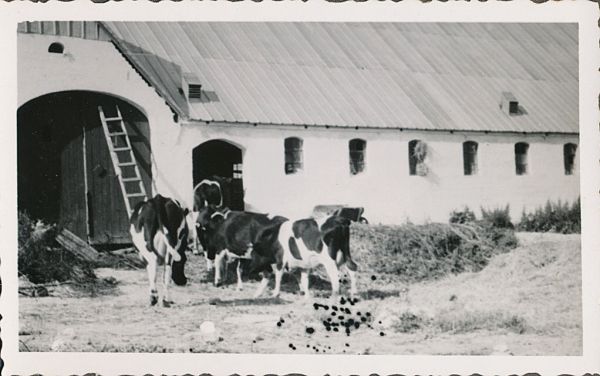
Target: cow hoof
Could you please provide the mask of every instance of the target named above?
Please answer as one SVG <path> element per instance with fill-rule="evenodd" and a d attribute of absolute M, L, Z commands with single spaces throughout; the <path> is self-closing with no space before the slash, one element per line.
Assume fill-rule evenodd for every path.
<path fill-rule="evenodd" d="M 280 293 L 278 291 L 277 293 L 273 293 L 272 296 L 272 298 L 279 298 Z"/>
<path fill-rule="evenodd" d="M 236 288 L 237 291 L 242 291 L 243 290 L 243 286 L 239 286 L 239 284 Z"/>
<path fill-rule="evenodd" d="M 173 303 L 173 301 L 163 299 L 162 302 L 162 306 L 166 308 L 172 307 L 171 306 Z"/>
<path fill-rule="evenodd" d="M 157 304 L 158 300 L 158 296 L 152 295 L 150 297 L 150 306 L 153 306 Z"/>

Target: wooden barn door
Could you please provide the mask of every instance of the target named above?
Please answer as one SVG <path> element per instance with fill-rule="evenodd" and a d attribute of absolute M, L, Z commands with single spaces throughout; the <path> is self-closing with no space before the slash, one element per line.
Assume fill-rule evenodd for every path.
<path fill-rule="evenodd" d="M 48 224 L 55 224 L 68 229 L 83 239 L 87 238 L 84 187 L 84 158 L 82 146 L 83 127 L 78 107 L 74 105 L 70 97 L 62 95 L 48 95 L 33 100 L 23 105 L 17 112 L 17 147 L 18 209 L 26 213 L 33 219 L 39 219 Z"/>
<path fill-rule="evenodd" d="M 119 244 L 130 243 L 128 217 L 101 125 L 98 110 L 99 105 L 114 106 L 118 104 L 124 118 L 147 192 L 151 192 L 151 167 L 149 126 L 146 117 L 138 110 L 124 101 L 102 94 L 78 91 L 71 91 L 44 95 L 23 105 L 17 112 L 18 148 L 18 207 L 33 218 L 42 220 L 47 223 L 55 223 L 68 229 L 82 239 L 94 244 Z"/>
<path fill-rule="evenodd" d="M 86 107 L 86 131 L 85 138 L 87 181 L 87 198 L 89 217 L 89 234 L 90 242 L 94 244 L 117 244 L 130 243 L 129 226 L 129 220 L 116 173 L 112 163 L 100 120 L 97 106 L 100 105 L 106 108 L 114 108 L 117 104 L 122 112 L 144 183 L 147 192 L 151 192 L 151 171 L 149 138 L 147 121 L 128 104 L 109 97 L 102 97 L 94 106 Z"/>

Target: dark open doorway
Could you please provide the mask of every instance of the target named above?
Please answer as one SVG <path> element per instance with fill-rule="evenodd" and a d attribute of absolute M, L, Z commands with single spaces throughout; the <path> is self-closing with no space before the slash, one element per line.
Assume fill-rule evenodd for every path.
<path fill-rule="evenodd" d="M 17 135 L 18 209 L 27 213 L 32 217 L 67 228 L 81 238 L 93 244 L 121 244 L 130 242 L 128 231 L 128 218 L 117 178 L 111 160 L 99 117 L 98 106 L 108 108 L 118 106 L 123 116 L 146 189 L 150 193 L 151 183 L 150 140 L 148 120 L 141 111 L 125 101 L 105 94 L 83 91 L 69 91 L 45 95 L 34 99 L 21 106 L 17 113 Z"/>
<path fill-rule="evenodd" d="M 233 210 L 244 210 L 244 195 L 242 171 L 242 150 L 238 147 L 226 141 L 218 140 L 210 140 L 199 145 L 193 149 L 193 181 L 194 187 L 203 180 L 219 176 L 221 184 L 224 204 Z"/>

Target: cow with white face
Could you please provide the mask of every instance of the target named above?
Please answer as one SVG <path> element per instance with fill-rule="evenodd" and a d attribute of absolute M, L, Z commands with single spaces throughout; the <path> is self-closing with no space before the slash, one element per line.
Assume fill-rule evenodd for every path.
<path fill-rule="evenodd" d="M 146 201 L 137 204 L 130 218 L 130 232 L 133 243 L 139 252 L 141 258 L 146 264 L 150 287 L 150 304 L 155 305 L 158 301 L 158 292 L 156 286 L 156 278 L 159 265 L 164 265 L 164 291 L 162 299 L 163 306 L 168 307 L 173 302 L 169 299 L 168 288 L 171 278 L 178 285 L 184 285 L 188 282 L 183 270 L 186 260 L 185 250 L 187 246 L 188 227 L 186 221 L 187 209 L 182 208 L 178 202 L 160 195 L 156 196 Z"/>
<path fill-rule="evenodd" d="M 306 298 L 310 298 L 309 285 L 309 271 L 320 265 L 324 265 L 332 286 L 332 296 L 337 296 L 339 292 L 339 272 L 344 270 L 348 273 L 351 284 L 349 293 L 353 296 L 357 294 L 356 278 L 357 266 L 351 257 L 349 244 L 350 236 L 350 219 L 334 215 L 319 220 L 311 218 L 285 222 L 279 226 L 268 228 L 261 234 L 261 238 L 254 247 L 260 255 L 273 262 L 272 267 L 275 274 L 275 288 L 272 296 L 279 296 L 283 269 L 301 269 L 301 279 L 300 286 Z M 268 274 L 264 274 L 260 285 L 254 297 L 262 295 L 268 284 Z"/>

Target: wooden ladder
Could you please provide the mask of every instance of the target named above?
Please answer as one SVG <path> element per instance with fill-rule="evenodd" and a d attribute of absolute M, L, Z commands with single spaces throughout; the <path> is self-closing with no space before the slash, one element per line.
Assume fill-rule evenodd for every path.
<path fill-rule="evenodd" d="M 147 195 L 137 162 L 134 155 L 129 136 L 118 106 L 115 105 L 115 113 L 107 116 L 102 106 L 98 106 L 100 118 L 109 150 L 114 170 L 117 175 L 127 211 L 129 217 L 130 216 L 136 203 L 147 199 Z"/>

